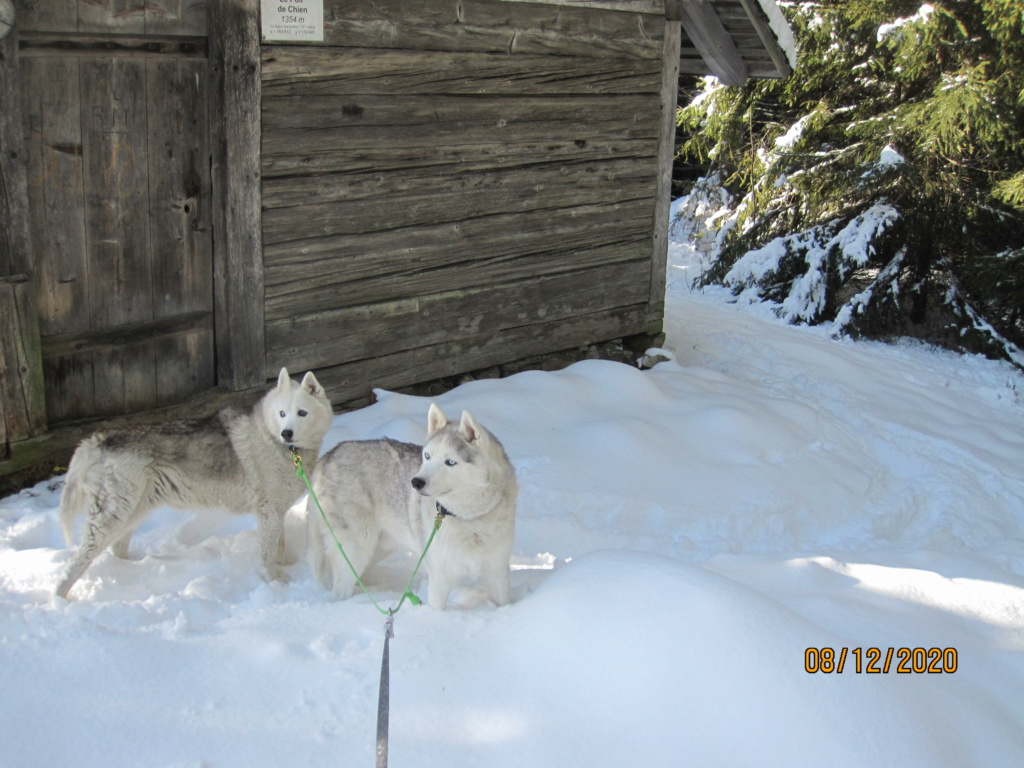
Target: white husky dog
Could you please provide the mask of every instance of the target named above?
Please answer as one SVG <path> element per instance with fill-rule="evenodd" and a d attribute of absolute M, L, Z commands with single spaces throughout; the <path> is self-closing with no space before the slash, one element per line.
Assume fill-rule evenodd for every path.
<path fill-rule="evenodd" d="M 71 459 L 60 507 L 60 520 L 68 546 L 72 545 L 73 520 L 80 511 L 88 512 L 80 546 L 70 559 L 55 594 L 64 598 L 96 557 L 108 545 L 117 557 L 126 557 L 133 531 L 155 507 L 165 506 L 186 510 L 217 508 L 237 514 L 256 514 L 263 577 L 267 579 L 282 579 L 283 522 L 288 508 L 306 491 L 303 482 L 296 477 L 289 446 L 295 447 L 306 466 L 314 466 L 333 415 L 330 403 L 312 371 L 306 374 L 300 385 L 290 379 L 287 370 L 282 367 L 276 387 L 249 409 L 228 408 L 208 418 L 103 430 L 82 441 Z"/>
<path fill-rule="evenodd" d="M 428 442 L 422 446 L 385 439 L 340 443 L 322 459 L 310 482 L 339 540 L 360 578 L 373 563 L 397 550 L 422 552 L 438 513 L 446 515 L 424 561 L 429 574 L 428 601 L 432 609 L 445 609 L 451 590 L 464 580 L 482 580 L 490 598 L 500 606 L 509 603 L 509 563 L 514 541 L 515 513 L 518 489 L 514 471 L 500 442 L 464 411 L 459 423 L 449 423 L 442 410 L 432 403 L 428 415 Z M 312 497 L 306 501 L 310 559 L 315 580 L 341 598 L 352 596 L 356 583 L 354 574 L 337 549 Z"/>

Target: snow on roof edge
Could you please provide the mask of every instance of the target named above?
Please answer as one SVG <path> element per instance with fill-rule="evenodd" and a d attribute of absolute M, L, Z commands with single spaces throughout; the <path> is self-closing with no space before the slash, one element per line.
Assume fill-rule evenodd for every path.
<path fill-rule="evenodd" d="M 790 26 L 774 0 L 757 0 L 768 21 L 769 25 L 774 33 L 779 46 L 785 55 L 792 69 L 796 69 L 797 59 L 797 46 Z"/>

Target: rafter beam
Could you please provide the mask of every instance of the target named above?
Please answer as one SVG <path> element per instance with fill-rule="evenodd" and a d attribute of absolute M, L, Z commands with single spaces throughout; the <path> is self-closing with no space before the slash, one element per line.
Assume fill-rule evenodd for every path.
<path fill-rule="evenodd" d="M 778 71 L 778 76 L 782 78 L 788 77 L 796 65 L 796 48 L 791 30 L 778 8 L 773 2 L 766 4 L 760 0 L 740 0 L 741 3 L 764 46 Z"/>
<path fill-rule="evenodd" d="M 689 38 L 701 55 L 710 72 L 727 85 L 743 85 L 749 77 L 748 69 L 711 3 L 706 0 L 683 0 L 681 7 L 683 28 Z"/>

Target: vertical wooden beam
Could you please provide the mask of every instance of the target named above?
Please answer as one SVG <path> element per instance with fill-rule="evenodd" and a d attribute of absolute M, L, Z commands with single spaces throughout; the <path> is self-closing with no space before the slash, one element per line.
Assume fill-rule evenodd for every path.
<path fill-rule="evenodd" d="M 668 253 L 669 219 L 672 191 L 672 169 L 675 153 L 675 139 L 681 40 L 681 25 L 678 0 L 667 0 L 666 5 L 666 20 L 662 53 L 661 114 L 657 162 L 657 186 L 655 198 L 652 246 L 650 294 L 648 314 L 648 334 L 661 333 L 663 323 Z"/>
<path fill-rule="evenodd" d="M 39 330 L 34 307 L 32 283 L 26 275 L 0 277 L 0 461 L 9 459 L 9 444 L 45 433 L 47 428 Z"/>
<path fill-rule="evenodd" d="M 27 156 L 24 146 L 17 49 L 17 28 L 10 28 L 0 39 L 0 461 L 8 458 L 10 443 L 45 433 L 47 428 L 39 330 L 31 272 L 32 263 L 31 230 L 29 222 L 27 181 Z"/>
<path fill-rule="evenodd" d="M 27 154 L 24 147 L 21 101 L 17 55 L 17 31 L 13 30 L 0 39 L 0 276 L 31 273 L 31 247 L 27 185 Z"/>
<path fill-rule="evenodd" d="M 211 110 L 213 151 L 215 324 L 218 383 L 234 391 L 265 383 L 264 276 L 261 219 L 260 149 L 261 145 L 261 74 L 258 0 L 219 0 L 208 5 L 212 98 Z"/>

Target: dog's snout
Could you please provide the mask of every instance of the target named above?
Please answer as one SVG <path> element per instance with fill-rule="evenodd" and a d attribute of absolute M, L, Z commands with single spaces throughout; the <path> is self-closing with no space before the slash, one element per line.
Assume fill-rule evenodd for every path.
<path fill-rule="evenodd" d="M 282 439 L 287 442 L 291 442 L 293 438 L 294 434 L 293 429 L 284 429 L 281 433 Z"/>
<path fill-rule="evenodd" d="M 426 486 L 426 482 L 423 478 L 419 477 L 415 477 L 410 481 L 415 490 L 420 491 Z"/>

